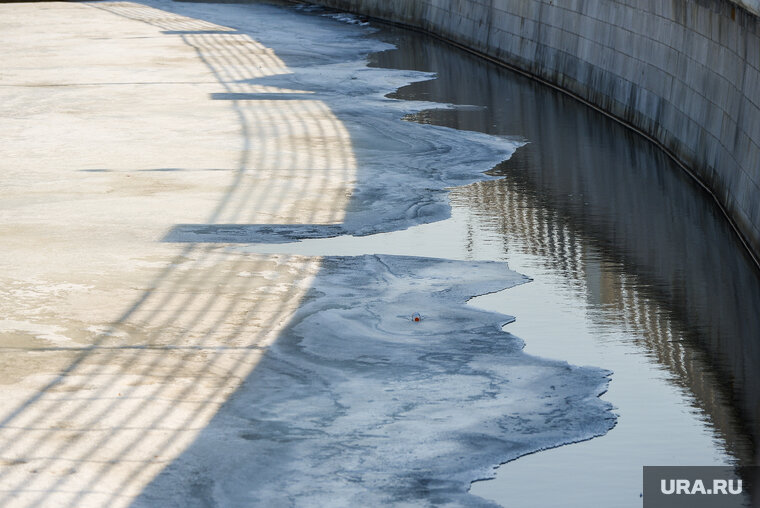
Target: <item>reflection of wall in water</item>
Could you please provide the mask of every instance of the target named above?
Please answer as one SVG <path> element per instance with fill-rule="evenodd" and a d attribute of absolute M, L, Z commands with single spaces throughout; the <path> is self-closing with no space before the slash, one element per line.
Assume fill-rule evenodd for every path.
<path fill-rule="evenodd" d="M 760 252 L 760 174 L 760 87 L 760 17 L 725 0 L 654 2 L 642 0 L 587 2 L 544 0 L 525 0 L 518 2 L 471 0 L 444 2 L 436 0 L 320 0 L 316 3 L 418 27 L 524 71 L 570 92 L 656 139 L 710 188 L 755 252 Z M 466 85 L 473 81 L 464 73 Z"/>
<path fill-rule="evenodd" d="M 634 342 L 648 352 L 672 373 L 677 384 L 691 391 L 695 396 L 697 405 L 708 413 L 717 430 L 725 439 L 730 452 L 744 461 L 752 461 L 752 453 L 741 437 L 747 430 L 739 427 L 737 416 L 726 399 L 744 395 L 744 409 L 751 413 L 753 396 L 736 383 L 740 393 L 732 394 L 724 378 L 725 374 L 736 377 L 730 368 L 743 368 L 746 356 L 727 357 L 720 351 L 718 364 L 706 354 L 702 345 L 714 346 L 721 338 L 728 339 L 732 330 L 715 330 L 701 324 L 696 306 L 679 306 L 676 295 L 661 292 L 662 281 L 651 280 L 651 267 L 644 268 L 645 276 L 636 274 L 635 260 L 609 249 L 581 227 L 575 227 L 571 218 L 534 202 L 534 194 L 515 184 L 508 177 L 504 180 L 474 184 L 457 192 L 453 202 L 476 209 L 476 217 L 485 222 L 480 227 L 497 229 L 503 233 L 510 249 L 524 249 L 534 255 L 542 257 L 556 271 L 581 284 L 579 289 L 590 303 L 592 319 L 603 325 L 617 323 L 632 334 Z M 684 293 L 690 291 L 687 285 L 676 289 Z M 626 273 L 619 274 L 621 262 Z M 741 344 L 741 337 L 736 337 L 737 346 Z M 699 306 L 714 304 L 702 301 Z M 641 245 L 646 252 L 649 246 Z"/>
<path fill-rule="evenodd" d="M 412 120 L 495 134 L 523 136 L 530 142 L 495 171 L 507 179 L 476 184 L 453 192 L 451 201 L 472 209 L 482 226 L 503 230 L 506 245 L 515 234 L 532 253 L 546 258 L 556 270 L 585 285 L 596 304 L 619 311 L 598 313 L 598 319 L 612 319 L 638 330 L 639 342 L 678 377 L 678 382 L 692 391 L 736 453 L 748 460 L 751 454 L 738 452 L 748 446 L 731 442 L 735 417 L 722 401 L 734 397 L 752 436 L 758 437 L 760 395 L 756 368 L 760 366 L 760 315 L 760 277 L 718 210 L 701 190 L 651 144 L 603 116 L 555 92 L 477 58 L 426 38 L 394 34 L 399 49 L 372 56 L 373 65 L 439 72 L 437 79 L 400 88 L 395 97 L 484 106 L 480 109 L 430 110 L 408 117 Z M 467 86 L 462 86 L 461 76 L 468 76 Z"/>

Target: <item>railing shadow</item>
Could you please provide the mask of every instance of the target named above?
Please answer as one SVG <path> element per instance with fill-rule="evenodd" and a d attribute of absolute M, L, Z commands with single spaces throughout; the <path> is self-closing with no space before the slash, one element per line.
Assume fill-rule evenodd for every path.
<path fill-rule="evenodd" d="M 221 442 L 224 451 L 213 450 L 212 466 L 236 467 L 222 455 L 244 440 L 286 442 L 301 430 L 296 420 L 286 435 L 270 422 L 250 421 L 254 430 L 244 435 L 209 435 L 220 430 L 208 422 L 239 417 L 219 409 L 225 404 L 267 401 L 279 392 L 278 382 L 301 376 L 302 386 L 319 391 L 321 380 L 297 369 L 280 378 L 266 353 L 276 339 L 278 348 L 295 308 L 309 299 L 312 282 L 322 274 L 320 258 L 253 255 L 229 244 L 327 237 L 342 234 L 365 235 L 443 219 L 448 215 L 447 189 L 486 178 L 480 173 L 511 154 L 517 143 L 479 134 L 406 125 L 380 136 L 380 126 L 361 115 L 338 117 L 323 88 L 318 95 L 312 84 L 320 77 L 304 72 L 304 84 L 283 78 L 291 71 L 285 61 L 302 62 L 303 55 L 280 56 L 242 30 L 177 14 L 183 7 L 160 2 L 161 9 L 138 3 L 105 2 L 85 4 L 95 11 L 146 23 L 151 37 L 177 38 L 201 60 L 214 81 L 207 98 L 228 104 L 237 119 L 240 158 L 219 201 L 205 222 L 175 225 L 163 239 L 178 250 L 132 306 L 89 346 L 72 351 L 75 355 L 48 384 L 32 387 L 32 395 L 5 414 L 0 457 L 30 462 L 26 468 L 0 470 L 1 503 L 27 506 L 54 503 L 60 506 L 150 504 L 214 503 L 214 484 L 181 459 Z M 412 350 L 433 372 L 451 374 L 451 390 L 441 390 L 437 376 L 425 380 L 412 364 L 413 382 L 400 387 L 399 426 L 416 405 L 406 400 L 430 390 L 436 397 L 431 425 L 454 420 L 457 450 L 490 466 L 509 457 L 604 433 L 614 424 L 608 406 L 596 397 L 606 384 L 606 372 L 520 356 L 520 340 L 502 333 L 494 318 L 470 309 L 452 317 L 457 324 L 439 333 L 453 338 L 459 328 L 472 325 L 475 332 L 465 340 L 456 335 L 449 344 L 430 336 L 432 346 L 460 345 L 463 350 Z M 446 462 L 425 456 L 414 463 L 430 467 L 404 477 L 403 499 L 445 499 L 451 495 L 465 496 L 475 468 L 462 465 L 460 456 Z M 459 357 L 496 362 L 509 352 L 517 383 L 547 390 L 534 400 L 518 400 L 532 409 L 504 417 L 504 403 L 506 380 L 495 389 L 493 372 L 505 367 L 490 364 L 480 372 Z M 343 484 L 360 490 L 397 479 L 379 463 L 373 470 L 341 470 Z M 363 149 L 396 154 L 393 164 L 375 160 L 373 169 L 359 171 L 354 152 L 364 142 Z M 477 402 L 489 407 L 490 424 L 451 417 L 450 410 Z M 483 382 L 474 393 L 461 392 L 460 369 Z M 381 278 L 402 279 L 381 257 L 372 266 Z M 356 370 L 371 362 L 383 373 L 395 362 L 360 355 Z M 349 75 L 359 93 L 374 93 L 369 77 Z M 379 98 L 396 116 L 418 108 Z M 340 450 L 322 450 L 309 461 L 340 460 Z M 326 393 L 314 396 L 335 409 L 334 419 L 346 410 Z M 338 448 L 350 448 L 357 461 L 369 460 L 358 446 L 338 440 Z M 179 164 L 141 169 L 167 174 L 186 170 Z M 259 468 L 257 484 L 284 469 Z M 444 278 L 434 290 L 447 295 L 455 278 Z M 421 73 L 398 73 L 398 84 L 423 78 Z M 437 138 L 444 133 L 458 136 L 455 148 Z M 385 451 L 394 451 L 387 436 L 377 436 Z M 372 437 L 373 430 L 357 426 L 351 432 Z M 348 283 L 361 287 L 362 278 L 348 274 Z M 277 459 L 299 463 L 298 452 Z M 165 480 L 184 491 L 161 490 Z M 341 97 L 343 111 L 350 111 L 350 97 Z M 245 383 L 254 384 L 260 389 L 235 391 Z M 482 286 L 497 290 L 495 279 Z M 511 428 L 519 429 L 519 436 L 506 435 Z M 255 429 L 268 424 L 266 436 Z M 327 504 L 331 492 L 319 493 Z M 307 487 L 319 484 L 318 474 Z M 457 463 L 455 475 L 446 469 Z M 415 438 L 414 427 L 404 434 Z M 350 308 L 350 301 L 334 305 Z M 468 264 L 459 270 L 476 270 Z"/>
<path fill-rule="evenodd" d="M 37 353 L 70 354 L 73 358 L 45 384 L 32 387 L 29 397 L 2 412 L 0 454 L 11 467 L 0 469 L 1 505 L 115 506 L 128 504 L 149 480 L 189 444 L 227 398 L 248 375 L 304 295 L 321 261 L 293 256 L 257 256 L 226 251 L 222 245 L 188 243 L 180 247 L 137 300 L 88 346 L 36 348 Z M 261 77 L 290 71 L 273 51 L 237 30 L 136 3 L 105 2 L 80 5 L 154 26 L 153 36 L 178 38 L 195 52 L 219 85 L 209 99 L 227 101 L 236 118 L 242 146 L 229 148 L 240 152 L 237 168 L 220 173 L 228 178 L 227 188 L 206 223 L 340 224 L 357 167 L 347 131 L 324 103 L 311 99 L 306 92 L 250 84 Z M 118 484 L 118 491 L 102 486 Z"/>

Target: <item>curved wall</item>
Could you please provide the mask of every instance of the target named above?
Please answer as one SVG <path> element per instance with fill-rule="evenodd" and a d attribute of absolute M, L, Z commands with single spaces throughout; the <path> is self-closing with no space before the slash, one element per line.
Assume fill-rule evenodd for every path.
<path fill-rule="evenodd" d="M 311 0 L 316 3 L 420 28 L 462 45 L 560 87 L 652 137 L 681 162 L 716 196 L 757 258 L 760 253 L 760 21 L 758 0 L 558 0 Z"/>

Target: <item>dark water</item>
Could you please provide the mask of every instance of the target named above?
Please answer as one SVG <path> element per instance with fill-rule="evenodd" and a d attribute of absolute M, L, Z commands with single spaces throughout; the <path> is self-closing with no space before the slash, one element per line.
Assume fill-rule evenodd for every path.
<path fill-rule="evenodd" d="M 726 462 L 737 465 L 756 465 L 760 430 L 760 274 L 711 198 L 674 163 L 649 142 L 601 114 L 553 90 L 427 36 L 386 27 L 377 36 L 400 48 L 370 56 L 371 66 L 436 72 L 437 79 L 405 86 L 390 96 L 398 99 L 432 101 L 443 105 L 410 116 L 407 120 L 524 139 L 529 143 L 491 172 L 503 178 L 453 190 L 452 197 L 453 214 L 466 216 L 468 223 L 517 270 L 552 282 L 548 292 L 560 292 L 569 307 L 585 314 L 594 346 L 625 347 L 624 356 L 643 358 L 650 366 L 641 371 L 641 392 L 635 394 L 643 411 L 659 384 L 644 382 L 648 372 L 661 372 L 664 383 L 693 414 L 694 425 L 708 430 L 710 444 Z M 619 404 L 621 423 L 636 418 L 629 404 Z M 628 381 L 630 396 L 636 385 L 636 361 L 630 360 Z M 531 350 L 531 327 L 519 331 Z M 664 442 L 690 438 L 683 435 L 661 436 Z M 671 464 L 690 460 L 673 453 Z M 476 106 L 447 110 L 443 104 Z M 531 297 L 550 299 L 537 291 Z M 663 433 L 680 431 L 663 426 Z M 616 404 L 612 388 L 607 397 Z M 645 441 L 630 446 L 648 446 Z M 573 348 L 566 340 L 562 347 Z"/>

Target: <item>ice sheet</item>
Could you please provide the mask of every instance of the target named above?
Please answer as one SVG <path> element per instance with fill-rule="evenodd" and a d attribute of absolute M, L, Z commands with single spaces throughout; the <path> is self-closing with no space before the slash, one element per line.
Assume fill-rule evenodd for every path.
<path fill-rule="evenodd" d="M 524 142 L 517 139 L 402 121 L 402 116 L 432 107 L 432 103 L 389 99 L 386 95 L 411 82 L 435 78 L 434 74 L 414 71 L 371 68 L 366 65 L 368 53 L 389 49 L 393 46 L 368 37 L 373 29 L 346 23 L 346 16 L 296 14 L 291 10 L 264 5 L 246 6 L 202 4 L 169 4 L 150 2 L 162 8 L 176 10 L 186 15 L 207 19 L 250 36 L 265 45 L 276 49 L 276 54 L 288 65 L 288 72 L 239 82 L 235 86 L 254 86 L 295 93 L 215 94 L 216 99 L 255 101 L 260 100 L 308 100 L 326 104 L 350 135 L 357 166 L 345 220 L 336 224 L 179 224 L 163 238 L 168 242 L 277 243 L 308 238 L 323 238 L 341 235 L 366 235 L 403 229 L 448 218 L 450 214 L 447 188 L 491 178 L 483 173 L 509 157 Z M 434 107 L 455 107 L 436 103 Z"/>
<path fill-rule="evenodd" d="M 241 388 L 202 433 L 193 446 L 165 470 L 144 493 L 135 506 L 187 506 L 215 503 L 220 506 L 375 506 L 410 503 L 414 505 L 490 505 L 466 492 L 472 479 L 490 477 L 493 466 L 526 453 L 603 434 L 615 423 L 608 404 L 597 397 L 607 387 L 608 371 L 541 359 L 523 353 L 521 340 L 500 330 L 512 317 L 479 310 L 464 304 L 471 296 L 515 286 L 528 280 L 500 263 L 455 261 L 394 256 L 325 257 L 320 276 L 284 333 Z M 418 324 L 410 318 L 415 311 L 423 316 Z"/>
<path fill-rule="evenodd" d="M 615 424 L 609 404 L 597 398 L 606 388 L 610 372 L 524 355 L 521 340 L 500 329 L 512 317 L 478 310 L 464 304 L 470 297 L 508 288 L 528 280 L 500 263 L 367 255 L 352 257 L 328 257 L 302 305 L 265 357 L 190 447 L 145 490 L 135 506 L 278 506 L 491 505 L 467 493 L 471 481 L 492 476 L 493 466 L 531 452 L 603 434 Z M 334 224 L 179 224 L 164 239 L 171 242 L 278 243 L 302 239 L 387 232 L 445 219 L 450 213 L 446 189 L 487 178 L 483 173 L 509 156 L 522 141 L 403 121 L 402 116 L 432 106 L 427 103 L 392 100 L 384 95 L 412 81 L 433 78 L 431 74 L 366 67 L 366 54 L 391 47 L 367 37 L 369 28 L 321 16 L 308 15 L 262 5 L 169 4 L 161 1 L 149 3 L 242 31 L 271 48 L 286 62 L 290 72 L 247 82 L 280 91 L 273 100 L 289 100 L 282 90 L 294 90 L 293 98 L 324 102 L 350 134 L 358 164 L 349 207 L 342 222 Z M 218 100 L 260 100 L 259 94 L 214 97 Z M 423 315 L 420 324 L 411 320 L 414 311 Z"/>

